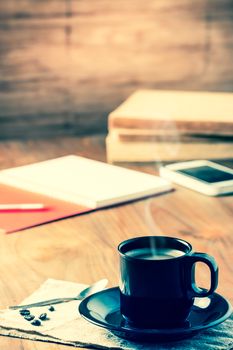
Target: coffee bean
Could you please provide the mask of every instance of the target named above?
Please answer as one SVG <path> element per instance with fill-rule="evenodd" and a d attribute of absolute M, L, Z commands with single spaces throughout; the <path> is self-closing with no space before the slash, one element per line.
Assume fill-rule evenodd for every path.
<path fill-rule="evenodd" d="M 47 315 L 48 314 L 44 313 L 40 315 L 39 318 L 41 320 L 46 320 L 47 319 Z"/>
<path fill-rule="evenodd" d="M 31 314 L 29 313 L 31 312 L 27 309 L 20 309 L 19 313 L 23 316 Z"/>
<path fill-rule="evenodd" d="M 36 319 L 30 323 L 35 326 L 40 326 L 41 324 L 40 320 Z"/>
<path fill-rule="evenodd" d="M 52 312 L 56 310 L 55 309 L 54 306 L 50 306 L 48 310 Z"/>
<path fill-rule="evenodd" d="M 24 319 L 28 321 L 32 321 L 35 317 L 34 315 L 26 315 L 25 314 Z"/>

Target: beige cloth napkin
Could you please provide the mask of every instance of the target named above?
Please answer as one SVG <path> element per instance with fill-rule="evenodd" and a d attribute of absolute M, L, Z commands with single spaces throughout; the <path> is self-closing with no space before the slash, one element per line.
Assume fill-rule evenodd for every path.
<path fill-rule="evenodd" d="M 18 310 L 10 310 L 8 309 L 0 311 L 0 335 L 4 335 L 14 337 L 71 345 L 78 347 L 83 347 L 101 349 L 121 349 L 168 350 L 182 350 L 180 349 L 203 350 L 230 350 L 233 345 L 233 334 L 232 330 L 233 320 L 229 319 L 217 327 L 200 333 L 193 338 L 181 341 L 164 344 L 141 344 L 128 341 L 115 336 L 109 331 L 94 325 L 84 319 L 79 315 L 78 310 L 79 301 L 72 301 L 72 302 L 54 305 L 56 311 L 50 312 L 47 307 L 34 308 L 30 310 L 36 317 L 45 312 L 48 314 L 49 320 L 43 321 L 41 326 L 33 326 L 21 316 Z M 82 284 L 51 279 L 49 279 L 42 284 L 40 288 L 22 302 L 22 304 L 31 303 L 52 298 L 74 296 L 86 286 Z"/>

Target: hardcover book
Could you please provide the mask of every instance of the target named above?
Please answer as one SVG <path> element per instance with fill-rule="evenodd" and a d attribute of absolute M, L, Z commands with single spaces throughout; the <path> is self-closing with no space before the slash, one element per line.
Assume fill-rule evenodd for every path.
<path fill-rule="evenodd" d="M 108 119 L 109 131 L 114 128 L 143 129 L 153 129 L 165 132 L 171 130 L 181 133 L 189 133 L 194 134 L 198 133 L 203 134 L 233 135 L 233 93 L 211 92 L 195 92 L 173 91 L 151 90 L 139 90 L 134 93 L 124 102 L 110 114 Z"/>

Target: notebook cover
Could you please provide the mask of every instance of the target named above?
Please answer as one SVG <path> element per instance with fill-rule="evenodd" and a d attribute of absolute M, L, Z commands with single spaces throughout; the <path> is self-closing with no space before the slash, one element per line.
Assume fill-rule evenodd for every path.
<path fill-rule="evenodd" d="M 5 211 L 0 211 L 0 231 L 6 233 L 10 233 L 28 228 L 60 219 L 71 216 L 87 212 L 93 210 L 93 209 L 83 206 L 59 200 L 42 195 L 33 193 L 27 191 L 12 187 L 6 185 L 0 184 L 0 196 L 2 204 L 13 203 L 43 203 L 46 207 L 46 209 L 40 210 L 27 210 L 21 211 L 17 210 Z"/>

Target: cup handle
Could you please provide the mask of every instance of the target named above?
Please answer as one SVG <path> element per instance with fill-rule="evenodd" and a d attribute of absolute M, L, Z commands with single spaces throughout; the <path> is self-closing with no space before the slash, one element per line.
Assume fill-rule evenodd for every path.
<path fill-rule="evenodd" d="M 203 253 L 193 253 L 192 255 L 188 256 L 187 256 L 189 264 L 188 263 L 189 269 L 188 268 L 189 279 L 191 275 L 190 284 L 190 292 L 192 297 L 205 297 L 210 295 L 214 292 L 217 287 L 218 283 L 218 267 L 216 262 L 214 258 L 211 256 L 207 254 Z M 197 286 L 195 282 L 195 273 L 194 264 L 198 262 L 202 262 L 206 264 L 209 268 L 210 270 L 210 274 L 211 282 L 209 290 L 203 289 Z"/>

